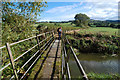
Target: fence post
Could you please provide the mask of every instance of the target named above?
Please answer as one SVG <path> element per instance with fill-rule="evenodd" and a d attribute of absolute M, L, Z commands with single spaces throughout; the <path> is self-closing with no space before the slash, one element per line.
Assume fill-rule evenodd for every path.
<path fill-rule="evenodd" d="M 54 37 L 54 31 L 52 31 L 52 37 Z"/>
<path fill-rule="evenodd" d="M 38 49 L 40 49 L 39 39 L 37 35 L 39 34 L 36 34 L 37 43 L 38 45 Z"/>
<path fill-rule="evenodd" d="M 45 31 L 45 39 L 47 35 Z"/>
<path fill-rule="evenodd" d="M 13 58 L 12 54 L 9 43 L 6 43 L 7 50 L 9 55 L 11 64 L 15 75 L 15 78 L 18 80 L 18 76 L 16 71 Z"/>
<path fill-rule="evenodd" d="M 74 31 L 74 37 L 76 34 L 75 29 Z"/>

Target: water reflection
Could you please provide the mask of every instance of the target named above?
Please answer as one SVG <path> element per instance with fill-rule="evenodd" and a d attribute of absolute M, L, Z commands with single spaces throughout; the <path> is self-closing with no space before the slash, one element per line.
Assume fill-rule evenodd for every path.
<path fill-rule="evenodd" d="M 91 72 L 98 73 L 114 74 L 119 73 L 120 75 L 119 67 L 120 63 L 118 62 L 120 62 L 120 58 L 116 57 L 107 56 L 105 57 L 104 55 L 98 54 L 80 54 L 78 57 L 82 65 L 86 72 L 87 73 Z M 80 76 L 80 73 L 78 68 L 76 64 L 75 63 L 74 59 L 71 54 L 69 62 L 71 73 L 72 76 L 76 77 Z"/>

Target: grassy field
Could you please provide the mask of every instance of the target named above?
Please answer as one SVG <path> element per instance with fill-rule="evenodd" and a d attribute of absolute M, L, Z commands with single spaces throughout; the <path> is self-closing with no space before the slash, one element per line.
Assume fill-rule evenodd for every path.
<path fill-rule="evenodd" d="M 53 30 L 57 31 L 58 26 L 59 27 L 62 27 L 63 32 L 65 30 L 73 30 L 80 29 L 80 27 L 76 27 L 73 23 L 71 26 L 71 23 L 40 23 L 35 25 L 42 25 L 47 26 L 49 30 Z"/>
<path fill-rule="evenodd" d="M 108 35 L 118 35 L 120 29 L 113 28 L 107 27 L 94 27 L 86 28 L 76 27 L 75 24 L 67 23 L 41 23 L 33 25 L 36 27 L 39 25 L 47 26 L 49 28 L 47 29 L 51 31 L 52 30 L 58 31 L 57 30 L 58 27 L 62 27 L 63 32 L 65 30 L 72 30 L 83 29 L 79 31 L 79 33 L 83 33 L 83 34 L 87 33 L 87 34 L 91 33 L 94 34 L 98 33 Z"/>
<path fill-rule="evenodd" d="M 92 34 L 101 33 L 107 35 L 115 35 L 116 34 L 117 36 L 120 29 L 113 28 L 107 27 L 89 27 L 91 28 L 86 28 L 84 29 L 83 27 L 83 31 L 82 29 L 79 33 L 94 33 Z M 79 29 L 82 27 L 76 27 L 75 24 L 67 23 L 41 23 L 33 25 L 36 27 L 39 25 L 47 26 L 49 29 L 50 30 L 57 30 L 58 27 L 62 27 L 63 30 L 74 30 Z"/>
<path fill-rule="evenodd" d="M 84 29 L 78 32 L 81 33 L 90 33 L 94 34 L 98 33 L 108 35 L 115 35 L 115 32 L 117 36 L 120 29 L 113 28 L 107 27 L 93 27 L 95 28 L 92 27 L 90 28 Z"/>

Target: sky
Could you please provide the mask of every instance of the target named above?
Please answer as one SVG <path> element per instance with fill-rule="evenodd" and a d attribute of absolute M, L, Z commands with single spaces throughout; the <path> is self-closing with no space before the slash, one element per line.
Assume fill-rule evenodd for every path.
<path fill-rule="evenodd" d="M 116 0 L 112 0 L 108 1 L 110 0 L 106 1 L 108 0 L 104 1 L 105 0 L 101 1 L 92 0 L 90 1 L 91 0 L 87 1 L 80 1 L 74 0 L 74 3 L 73 0 L 66 1 L 62 1 L 58 0 L 54 1 L 50 0 L 52 1 L 48 1 L 47 5 L 49 6 L 47 7 L 46 7 L 44 12 L 42 12 L 40 17 L 38 15 L 39 20 L 40 18 L 39 23 L 41 21 L 65 21 L 74 20 L 75 15 L 80 13 L 88 15 L 91 19 L 100 20 L 118 20 L 118 1 Z"/>

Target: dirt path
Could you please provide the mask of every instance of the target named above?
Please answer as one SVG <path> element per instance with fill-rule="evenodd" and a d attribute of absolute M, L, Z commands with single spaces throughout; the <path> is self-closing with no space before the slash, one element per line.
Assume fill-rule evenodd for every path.
<path fill-rule="evenodd" d="M 82 30 L 84 29 L 79 29 L 77 30 L 72 30 L 65 32 L 68 33 L 72 33 L 77 32 L 81 30 Z"/>

